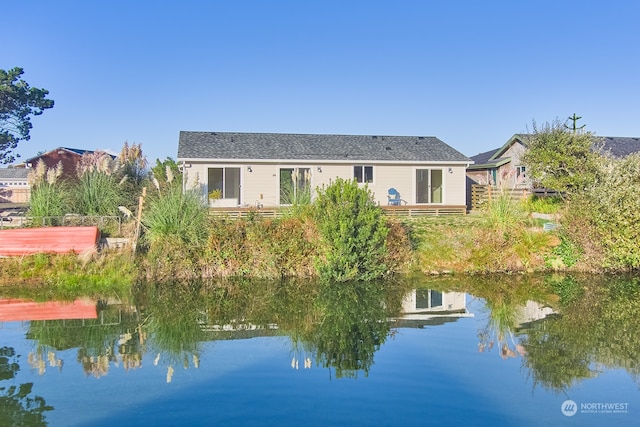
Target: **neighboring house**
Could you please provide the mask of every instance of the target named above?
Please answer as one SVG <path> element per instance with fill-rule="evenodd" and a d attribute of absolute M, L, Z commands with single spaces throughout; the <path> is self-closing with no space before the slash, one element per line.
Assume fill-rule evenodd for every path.
<path fill-rule="evenodd" d="M 483 153 L 471 157 L 474 163 L 467 168 L 467 176 L 472 180 L 474 184 L 487 185 L 510 188 L 527 188 L 531 185 L 526 176 L 526 167 L 521 162 L 521 158 L 526 149 L 526 142 L 527 135 L 521 134 L 516 134 L 507 141 L 502 147 Z"/>
<path fill-rule="evenodd" d="M 528 134 L 514 134 L 502 147 L 470 157 L 474 163 L 467 168 L 467 175 L 474 184 L 487 185 L 509 188 L 531 188 L 532 184 L 527 178 L 526 166 L 521 161 L 522 156 L 526 150 Z M 622 158 L 633 153 L 640 152 L 640 138 L 630 137 L 605 137 L 594 136 L 593 149 L 616 158 Z"/>
<path fill-rule="evenodd" d="M 199 187 L 203 195 L 210 194 L 220 198 L 211 205 L 222 206 L 285 206 L 291 203 L 290 195 L 310 189 L 312 198 L 316 188 L 328 185 L 337 178 L 355 179 L 370 189 L 376 202 L 381 205 L 388 205 L 388 189 L 395 188 L 400 194 L 403 205 L 431 205 L 466 206 L 465 186 L 467 166 L 471 163 L 470 159 L 435 137 L 407 136 L 322 135 L 296 134 L 207 132 L 181 131 L 179 139 L 177 161 L 183 169 L 183 178 L 187 187 Z"/>
<path fill-rule="evenodd" d="M 24 168 L 11 168 L 0 168 L 0 203 L 27 203 L 30 195 L 30 187 L 28 181 L 28 174 L 29 170 Z"/>
<path fill-rule="evenodd" d="M 94 153 L 94 151 L 62 147 L 57 148 L 28 159 L 25 162 L 28 168 L 35 168 L 39 161 L 43 161 L 47 168 L 51 168 L 55 167 L 60 163 L 62 163 L 62 177 L 69 179 L 77 179 L 77 172 L 76 168 L 78 163 L 83 155 Z"/>

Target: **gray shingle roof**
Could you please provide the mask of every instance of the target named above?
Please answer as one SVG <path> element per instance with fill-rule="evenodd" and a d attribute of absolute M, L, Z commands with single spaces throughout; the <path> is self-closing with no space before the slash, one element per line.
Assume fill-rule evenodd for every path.
<path fill-rule="evenodd" d="M 633 153 L 640 152 L 640 138 L 634 137 L 596 137 L 597 142 L 594 145 L 596 149 L 600 148 L 600 144 L 602 144 L 602 151 L 609 154 L 614 157 L 621 158 Z"/>
<path fill-rule="evenodd" d="M 0 179 L 7 179 L 12 180 L 27 179 L 28 174 L 30 169 L 20 168 L 0 168 Z"/>
<path fill-rule="evenodd" d="M 285 160 L 332 161 L 407 161 L 468 162 L 469 158 L 435 137 L 407 136 L 328 135 L 314 134 L 237 133 L 227 132 L 201 132 L 181 131 L 178 146 L 178 159 L 235 159 L 270 160 L 281 159 Z"/>
<path fill-rule="evenodd" d="M 497 148 L 490 151 L 480 153 L 474 156 L 471 156 L 470 159 L 474 161 L 476 165 L 483 165 L 489 163 L 492 159 L 499 149 L 500 148 Z"/>

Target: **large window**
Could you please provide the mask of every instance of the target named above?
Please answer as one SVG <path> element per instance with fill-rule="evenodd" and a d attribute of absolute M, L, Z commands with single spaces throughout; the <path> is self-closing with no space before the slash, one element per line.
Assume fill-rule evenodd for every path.
<path fill-rule="evenodd" d="M 226 199 L 237 199 L 239 205 L 240 203 L 240 168 L 236 167 L 229 167 L 225 168 L 208 168 L 208 190 L 209 194 L 215 191 L 219 192 L 218 197 Z"/>
<path fill-rule="evenodd" d="M 373 183 L 373 166 L 356 165 L 354 168 L 354 177 L 358 183 Z"/>
<path fill-rule="evenodd" d="M 441 307 L 443 306 L 443 294 L 439 291 L 423 289 L 416 289 L 416 309 L 427 309 Z"/>
<path fill-rule="evenodd" d="M 443 203 L 443 171 L 440 169 L 416 169 L 416 203 Z"/>
<path fill-rule="evenodd" d="M 280 204 L 283 205 L 306 204 L 310 202 L 311 194 L 310 168 L 280 168 Z"/>

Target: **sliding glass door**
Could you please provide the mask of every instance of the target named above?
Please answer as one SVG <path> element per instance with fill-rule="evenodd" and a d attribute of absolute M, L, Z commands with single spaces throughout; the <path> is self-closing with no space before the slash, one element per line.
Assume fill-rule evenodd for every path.
<path fill-rule="evenodd" d="M 236 167 L 226 167 L 222 168 L 208 168 L 208 188 L 209 194 L 215 191 L 219 192 L 218 198 L 229 199 L 236 199 L 238 204 L 240 204 L 240 168 Z"/>
<path fill-rule="evenodd" d="M 443 203 L 443 171 L 440 169 L 416 169 L 416 203 Z"/>

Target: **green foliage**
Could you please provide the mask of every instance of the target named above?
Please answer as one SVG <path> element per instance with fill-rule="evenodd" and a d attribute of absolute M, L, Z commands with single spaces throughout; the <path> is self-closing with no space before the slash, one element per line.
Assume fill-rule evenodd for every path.
<path fill-rule="evenodd" d="M 547 123 L 540 128 L 533 122 L 533 133 L 527 140 L 527 150 L 522 158 L 522 162 L 527 165 L 529 176 L 538 184 L 544 187 L 567 193 L 568 196 L 584 190 L 596 183 L 600 169 L 600 156 L 593 149 L 593 134 L 579 130 L 570 131 L 557 119 L 552 123 Z"/>
<path fill-rule="evenodd" d="M 339 286 L 323 286 L 316 303 L 322 310 L 322 320 L 306 338 L 312 343 L 311 347 L 316 347 L 316 362 L 325 367 L 334 367 L 336 378 L 348 377 L 355 378 L 360 370 L 367 376 L 370 368 L 373 364 L 374 354 L 386 340 L 390 330 L 390 325 L 387 321 L 389 312 L 384 307 L 385 293 L 385 287 L 383 283 L 372 281 L 370 282 L 346 282 Z"/>
<path fill-rule="evenodd" d="M 575 265 L 579 261 L 581 257 L 583 252 L 581 248 L 575 243 L 566 236 L 566 234 L 560 234 L 560 244 L 552 249 L 551 253 L 556 256 L 562 261 L 563 265 L 567 267 L 571 267 Z"/>
<path fill-rule="evenodd" d="M 41 183 L 31 188 L 31 192 L 28 215 L 34 219 L 34 224 L 42 225 L 43 221 L 49 225 L 56 225 L 57 221 L 54 217 L 62 217 L 67 211 L 69 203 L 69 199 L 68 194 L 62 186 L 51 185 L 47 183 Z"/>
<path fill-rule="evenodd" d="M 553 214 L 558 213 L 561 209 L 563 205 L 563 201 L 561 197 L 554 196 L 552 197 L 545 197 L 531 196 L 522 202 L 522 208 L 527 212 L 534 212 L 548 214 Z"/>
<path fill-rule="evenodd" d="M 640 268 L 640 213 L 640 155 L 636 153 L 628 156 L 621 160 L 609 160 L 602 178 L 592 190 L 582 196 L 584 204 L 581 213 L 586 216 L 597 235 L 597 239 L 604 249 L 607 260 L 607 266 L 615 269 Z"/>
<path fill-rule="evenodd" d="M 507 234 L 521 224 L 525 217 L 520 203 L 512 198 L 510 193 L 502 191 L 495 197 L 493 197 L 486 205 L 484 209 L 486 226 L 501 234 Z"/>
<path fill-rule="evenodd" d="M 151 174 L 154 180 L 154 184 L 162 191 L 166 190 L 167 186 L 172 185 L 181 185 L 182 181 L 182 174 L 176 162 L 172 158 L 168 157 L 162 162 L 158 159 L 156 159 L 156 165 L 151 168 Z"/>
<path fill-rule="evenodd" d="M 45 110 L 53 107 L 54 101 L 46 98 L 49 92 L 44 89 L 33 88 L 25 81 L 21 77 L 24 72 L 22 68 L 16 67 L 7 71 L 0 69 L 0 163 L 10 163 L 16 159 L 11 153 L 21 141 L 30 139 L 30 131 L 32 127 L 31 116 L 41 115 Z"/>
<path fill-rule="evenodd" d="M 320 190 L 313 207 L 315 220 L 324 245 L 324 252 L 319 260 L 318 270 L 323 279 L 341 282 L 351 280 L 369 280 L 381 277 L 388 271 L 384 260 L 387 252 L 386 241 L 388 230 L 380 207 L 376 205 L 368 188 L 360 188 L 355 180 L 345 180 L 338 178 L 333 184 Z"/>
<path fill-rule="evenodd" d="M 284 205 L 289 205 L 288 209 L 285 210 L 285 214 L 289 216 L 298 216 L 305 215 L 308 211 L 311 204 L 311 196 L 310 171 L 303 169 L 294 169 L 293 171 L 287 170 L 281 170 L 280 185 L 280 203 Z"/>
<path fill-rule="evenodd" d="M 159 190 L 148 197 L 149 201 L 144 213 L 142 222 L 145 227 L 145 238 L 152 244 L 162 245 L 164 240 L 182 242 L 187 244 L 200 246 L 205 243 L 208 234 L 207 229 L 207 208 L 200 194 L 195 190 L 188 190 L 184 192 L 179 185 L 171 184 L 163 191 Z"/>
<path fill-rule="evenodd" d="M 111 174 L 97 170 L 90 170 L 81 175 L 73 188 L 74 196 L 74 212 L 83 215 L 100 215 L 105 216 L 117 214 L 117 209 L 122 199 L 115 177 Z"/>
<path fill-rule="evenodd" d="M 295 217 L 286 217 L 278 219 L 263 218 L 258 215 L 252 217 L 228 221 L 221 219 L 211 221 L 207 252 L 203 260 L 206 264 L 207 276 L 244 276 L 276 278 L 293 276 L 306 277 L 316 275 L 312 261 L 317 252 L 315 227 L 308 221 Z"/>
<path fill-rule="evenodd" d="M 41 160 L 29 174 L 29 181 L 31 185 L 31 191 L 28 215 L 34 219 L 36 225 L 57 225 L 57 221 L 54 217 L 59 217 L 67 213 L 68 206 L 70 201 L 70 195 L 65 184 L 58 179 L 62 173 L 62 165 L 60 164 L 53 168 L 47 169 L 44 163 Z"/>

